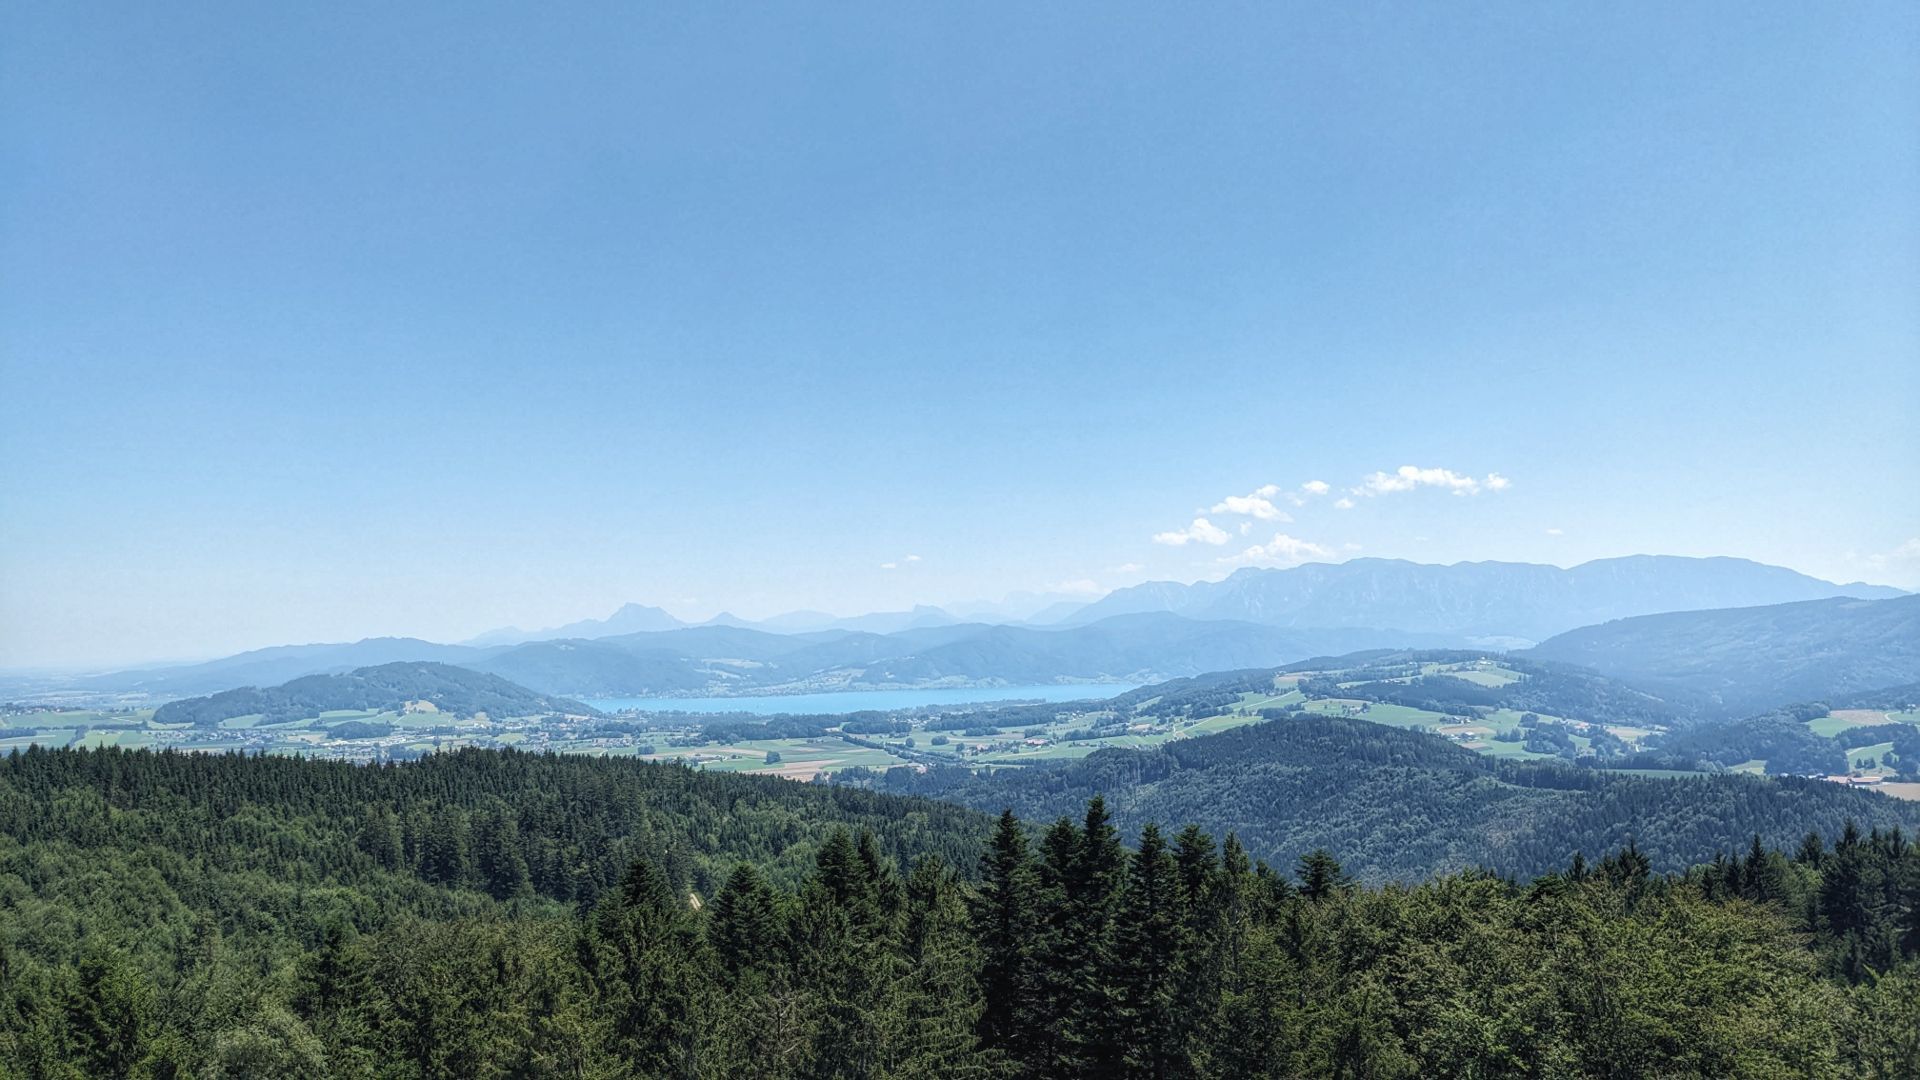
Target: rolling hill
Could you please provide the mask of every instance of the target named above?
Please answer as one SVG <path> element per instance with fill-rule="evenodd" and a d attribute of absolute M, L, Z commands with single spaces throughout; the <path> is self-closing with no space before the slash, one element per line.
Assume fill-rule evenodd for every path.
<path fill-rule="evenodd" d="M 200 695 L 242 686 L 271 686 L 306 675 L 349 671 L 358 668 L 403 661 L 465 663 L 486 655 L 486 650 L 436 643 L 415 638 L 379 637 L 354 642 L 274 646 L 202 663 L 120 672 L 82 678 L 72 684 L 78 689 L 94 692 L 138 692 L 168 696 Z"/>
<path fill-rule="evenodd" d="M 1121 616 L 1086 626 L 1052 629 L 970 624 L 922 627 L 884 635 L 836 631 L 785 636 L 732 627 L 703 627 L 592 640 L 531 643 L 472 662 L 473 666 L 547 692 L 592 696 L 649 695 L 724 690 L 902 687 L 940 683 L 1040 683 L 1067 680 L 1149 681 L 1225 669 L 1276 665 L 1318 654 L 1374 647 L 1453 644 L 1449 639 L 1359 628 L 1324 630 L 1284 628 L 1226 621 L 1201 622 L 1164 614 Z"/>
<path fill-rule="evenodd" d="M 337 674 L 308 675 L 271 688 L 241 687 L 207 696 L 170 702 L 156 711 L 154 721 L 163 724 L 185 723 L 204 728 L 232 718 L 255 715 L 270 723 L 308 718 L 336 710 L 398 710 L 411 702 L 425 702 L 452 716 L 468 716 L 483 712 L 496 717 L 559 713 L 598 715 L 596 711 L 578 702 L 537 693 L 493 675 L 444 664 L 425 662 L 398 662 Z"/>
<path fill-rule="evenodd" d="M 1834 585 L 1790 570 L 1739 559 L 1636 556 L 1592 561 L 1569 569 L 1540 564 L 1480 562 L 1435 565 L 1371 558 L 1282 569 L 1242 569 L 1220 582 L 1151 582 L 1114 592 L 1062 621 L 1077 626 L 1123 613 L 1168 612 L 1200 620 L 1242 620 L 1280 626 L 1385 628 L 1477 638 L 1538 640 L 1585 625 L 1656 612 L 1752 606 L 1842 596 L 1881 599 L 1903 595 L 1899 590 L 1869 585 Z"/>
<path fill-rule="evenodd" d="M 1318 847 L 1339 852 L 1348 867 L 1367 880 L 1405 879 L 1477 866 L 1524 877 L 1562 867 L 1571 851 L 1602 852 L 1633 843 L 1660 869 L 1678 869 L 1745 844 L 1755 834 L 1774 846 L 1790 846 L 1810 830 L 1834 832 L 1850 819 L 1864 827 L 1920 827 L 1920 806 L 1817 781 L 1736 776 L 1658 779 L 1561 766 L 1489 759 L 1435 737 L 1350 718 L 1302 715 L 1173 742 L 1151 750 L 1101 750 L 1080 760 L 976 774 L 966 769 L 893 770 L 875 782 L 887 790 L 950 799 L 987 811 L 1010 807 L 1023 818 L 1042 821 L 1073 814 L 1090 795 L 1103 793 L 1117 823 L 1130 834 L 1149 821 L 1195 823 L 1214 833 L 1234 832 L 1253 856 L 1284 866 Z"/>
<path fill-rule="evenodd" d="M 1920 681 L 1920 595 L 1883 600 L 1829 599 L 1738 609 L 1681 612 L 1635 617 L 1582 628 L 1550 638 L 1525 655 L 1583 666 L 1622 679 L 1651 687 L 1673 687 L 1711 698 L 1725 713 L 1750 713 L 1793 702 L 1818 700 Z"/>

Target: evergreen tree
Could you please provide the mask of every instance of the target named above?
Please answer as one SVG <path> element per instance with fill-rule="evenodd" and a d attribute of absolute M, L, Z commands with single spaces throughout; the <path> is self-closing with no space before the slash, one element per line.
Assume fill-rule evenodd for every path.
<path fill-rule="evenodd" d="M 758 871 L 749 862 L 736 865 L 711 905 L 708 937 L 720 968 L 728 979 L 736 984 L 755 975 L 763 977 L 776 966 L 782 949 L 782 926 L 776 898 Z"/>
<path fill-rule="evenodd" d="M 587 968 L 612 1016 L 611 1044 L 616 1054 L 643 1075 L 667 1077 L 699 1076 L 701 1043 L 707 1005 L 708 967 L 686 898 L 678 893 L 655 862 L 642 858 L 633 863 L 616 892 L 599 901 L 586 931 Z"/>
<path fill-rule="evenodd" d="M 1000 1054 L 985 1047 L 976 1035 L 983 1009 L 978 973 L 979 955 L 967 923 L 967 907 L 958 880 L 936 855 L 918 861 L 905 886 L 904 962 L 908 973 L 901 989 L 901 1024 L 891 1043 L 886 1075 L 901 1078 L 939 1077 L 954 1080 L 980 1080 L 997 1074 Z"/>
<path fill-rule="evenodd" d="M 1349 887 L 1351 880 L 1333 855 L 1324 849 L 1316 849 L 1301 858 L 1299 866 L 1300 890 L 1303 897 L 1311 902 L 1319 902 Z"/>
<path fill-rule="evenodd" d="M 1033 947 L 1042 930 L 1036 896 L 1037 885 L 1023 826 L 1010 809 L 1003 812 L 981 860 L 980 875 L 983 883 L 974 905 L 973 922 L 981 953 L 980 986 L 983 1003 L 978 1032 L 984 1046 L 1012 1057 L 1031 1072 L 1043 1063 L 1036 1059 L 1041 1003 Z"/>
<path fill-rule="evenodd" d="M 495 899 L 506 900 L 529 895 L 531 891 L 531 877 L 523 851 L 517 823 L 512 817 L 501 813 L 490 812 L 477 816 L 473 832 L 473 859 L 481 884 Z"/>
<path fill-rule="evenodd" d="M 1113 970 L 1114 918 L 1127 859 L 1102 798 L 1095 796 L 1089 803 L 1075 854 L 1064 883 L 1064 937 L 1057 944 L 1071 990 L 1062 1028 L 1068 1075 L 1111 1078 L 1123 1070 L 1123 1014 L 1116 987 L 1107 975 Z"/>
<path fill-rule="evenodd" d="M 376 803 L 367 808 L 357 840 L 357 846 L 374 860 L 375 864 L 386 870 L 393 871 L 401 869 L 406 861 L 399 820 L 386 805 Z"/>
<path fill-rule="evenodd" d="M 421 876 L 432 882 L 445 885 L 463 885 L 470 876 L 470 861 L 466 822 L 458 810 L 443 808 L 433 815 L 422 841 L 419 863 Z"/>
<path fill-rule="evenodd" d="M 1158 827 L 1150 824 L 1143 828 L 1138 848 L 1131 860 L 1127 882 L 1121 897 L 1111 979 L 1118 1023 L 1112 1027 L 1121 1040 L 1116 1049 L 1123 1075 L 1161 1080 L 1190 1075 L 1192 1068 L 1178 1001 L 1179 960 L 1188 943 L 1180 917 L 1182 883 L 1180 865 L 1168 852 Z"/>
<path fill-rule="evenodd" d="M 891 1042 L 900 1037 L 899 982 L 901 967 L 882 907 L 884 867 L 866 858 L 846 830 L 836 830 L 819 851 L 815 873 L 805 886 L 795 918 L 790 923 L 796 980 L 811 989 L 806 1007 L 810 1020 L 809 1049 L 800 1075 L 821 1078 L 863 1078 L 884 1075 L 892 1049 Z"/>

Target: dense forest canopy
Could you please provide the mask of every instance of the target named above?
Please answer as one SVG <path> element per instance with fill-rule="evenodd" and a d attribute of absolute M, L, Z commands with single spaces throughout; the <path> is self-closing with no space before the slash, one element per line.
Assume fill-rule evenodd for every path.
<path fill-rule="evenodd" d="M 1683 874 L 1661 875 L 1636 846 L 1581 859 L 1523 884 L 1473 871 L 1380 890 L 1357 885 L 1335 854 L 1319 849 L 1279 866 L 1252 858 L 1236 837 L 1143 825 L 1129 850 L 1100 798 L 1049 824 L 989 818 L 927 801 L 633 763 L 472 751 L 387 767 L 110 750 L 19 753 L 0 763 L 0 1073 L 24 1076 L 576 1077 L 937 1077 L 1912 1076 L 1920 1066 L 1920 854 L 1898 829 L 1806 836 L 1785 853 L 1754 842 Z"/>
<path fill-rule="evenodd" d="M 1433 873 L 1485 866 L 1504 874 L 1532 876 L 1561 865 L 1572 850 L 1606 851 L 1634 842 L 1660 870 L 1676 871 L 1709 858 L 1735 837 L 1759 834 L 1770 844 L 1787 845 L 1808 831 L 1834 832 L 1850 817 L 1880 827 L 1920 828 L 1920 806 L 1818 781 L 1725 776 L 1658 779 L 1550 764 L 1492 760 L 1434 737 L 1355 719 L 1302 714 L 1147 750 L 1102 750 L 1077 761 L 982 773 L 964 769 L 895 770 L 846 779 L 890 790 L 957 800 L 987 811 L 1010 806 L 1025 816 L 1050 818 L 1102 793 L 1129 836 L 1150 821 L 1196 822 L 1216 834 L 1234 831 L 1254 855 L 1284 864 L 1315 848 L 1335 849 L 1364 880 L 1416 880 Z"/>

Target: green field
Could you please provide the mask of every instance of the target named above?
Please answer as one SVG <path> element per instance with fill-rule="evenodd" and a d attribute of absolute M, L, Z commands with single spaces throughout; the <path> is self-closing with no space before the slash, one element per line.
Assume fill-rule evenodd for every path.
<path fill-rule="evenodd" d="M 1422 675 L 1444 675 L 1488 687 L 1501 687 L 1519 681 L 1522 677 L 1519 673 L 1491 662 L 1471 662 L 1456 664 L 1445 664 L 1431 663 L 1422 665 Z"/>
<path fill-rule="evenodd" d="M 1880 710 L 1838 710 L 1808 722 L 1808 727 L 1814 734 L 1830 737 L 1853 728 L 1903 722 L 1912 723 L 1916 720 L 1902 718 L 1913 717 L 1920 719 L 1920 715 L 1909 713 L 1898 713 L 1890 714 Z"/>
<path fill-rule="evenodd" d="M 89 710 L 55 710 L 50 709 L 21 713 L 0 715 L 0 730 L 30 728 L 46 729 L 88 727 L 103 724 L 144 723 L 151 719 L 154 710 L 149 709 L 112 712 Z"/>
<path fill-rule="evenodd" d="M 1880 766 L 1880 758 L 1892 751 L 1893 745 L 1890 741 L 1851 749 L 1849 753 L 1849 768 L 1853 770 L 1865 770 L 1871 773 L 1888 774 L 1893 771 Z"/>

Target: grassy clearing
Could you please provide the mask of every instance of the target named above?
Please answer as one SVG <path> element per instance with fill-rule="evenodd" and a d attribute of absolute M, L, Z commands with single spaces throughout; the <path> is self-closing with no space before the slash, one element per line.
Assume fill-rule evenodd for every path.
<path fill-rule="evenodd" d="M 1362 702 L 1356 699 L 1334 699 L 1316 700 L 1307 704 L 1306 711 L 1320 715 L 1349 717 L 1390 726 L 1412 729 L 1435 727 L 1447 722 L 1447 717 L 1442 714 L 1395 704 Z"/>
<path fill-rule="evenodd" d="M 1890 773 L 1892 771 L 1879 767 L 1880 757 L 1892 751 L 1894 745 L 1890 742 L 1886 742 L 1855 748 L 1849 752 L 1849 769 L 1866 770 L 1872 772 Z"/>
<path fill-rule="evenodd" d="M 905 759 L 884 751 L 856 745 L 831 736 L 807 739 L 748 740 L 724 746 L 692 748 L 678 754 L 704 769 L 727 772 L 767 773 L 805 779 L 818 772 L 831 772 L 858 766 L 881 769 L 905 763 Z M 765 758 L 770 751 L 780 754 L 779 762 L 768 763 Z"/>
<path fill-rule="evenodd" d="M 118 712 L 87 710 L 43 710 L 0 716 L 0 729 L 68 729 L 106 724 L 144 723 L 152 717 L 153 709 Z"/>
<path fill-rule="evenodd" d="M 1484 686 L 1498 688 L 1522 680 L 1520 673 L 1493 663 L 1470 662 L 1455 664 L 1430 663 L 1422 665 L 1422 675 L 1443 675 Z"/>
<path fill-rule="evenodd" d="M 1877 710 L 1837 710 L 1808 722 L 1808 727 L 1813 733 L 1826 737 L 1831 737 L 1841 732 L 1857 727 L 1882 725 L 1896 722 L 1888 713 Z"/>
<path fill-rule="evenodd" d="M 1251 714 L 1228 714 L 1205 719 L 1180 730 L 1173 737 L 1194 737 L 1221 732 L 1249 724 L 1263 722 L 1263 717 Z"/>
<path fill-rule="evenodd" d="M 1239 702 L 1234 705 L 1235 710 L 1250 713 L 1269 708 L 1277 708 L 1304 701 L 1304 696 L 1296 689 L 1290 689 L 1282 693 L 1264 694 L 1253 692 L 1243 693 Z"/>
<path fill-rule="evenodd" d="M 1522 742 L 1510 742 L 1494 740 L 1477 742 L 1469 748 L 1490 757 L 1518 760 L 1538 760 L 1555 756 L 1527 750 Z"/>

